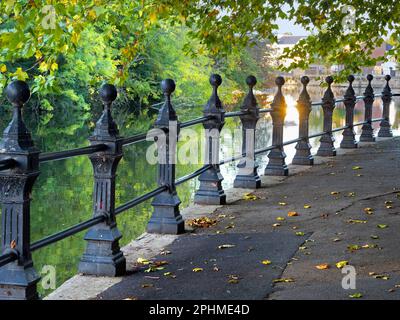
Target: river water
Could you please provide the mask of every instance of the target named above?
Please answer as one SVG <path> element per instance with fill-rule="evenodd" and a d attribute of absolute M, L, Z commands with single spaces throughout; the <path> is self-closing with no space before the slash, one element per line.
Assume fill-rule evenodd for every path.
<path fill-rule="evenodd" d="M 86 156 L 41 164 L 41 174 L 34 186 L 31 219 L 31 240 L 35 241 L 87 219 L 91 217 L 93 178 L 91 163 Z M 118 168 L 116 206 L 156 188 L 156 165 L 150 165 L 146 160 L 146 152 L 151 142 L 143 142 L 124 147 L 124 157 Z M 32 131 L 37 145 L 44 151 L 57 151 L 87 145 L 87 138 L 91 129 L 85 116 L 62 118 L 56 123 L 51 119 L 44 123 L 31 115 L 26 121 Z M 36 269 L 40 272 L 45 264 L 56 267 L 57 287 L 76 273 L 79 259 L 85 249 L 84 232 L 34 252 L 33 257 Z M 125 245 L 144 231 L 152 211 L 150 200 L 118 216 L 118 226 L 123 235 L 121 245 Z M 284 141 L 290 140 L 298 137 L 298 115 L 295 105 L 300 89 L 296 87 L 286 87 L 284 91 L 288 107 L 284 132 Z M 240 132 L 240 120 L 236 118 L 228 118 L 223 133 L 223 141 L 221 145 L 221 159 L 230 157 L 235 152 L 240 152 L 240 134 L 232 138 L 232 131 Z M 272 124 L 269 114 L 263 114 L 257 126 L 256 135 L 256 149 L 271 145 L 272 133 Z M 197 178 L 189 181 L 178 187 L 178 193 L 184 207 L 191 203 L 195 191 L 198 186 Z M 321 107 L 315 106 L 310 114 L 310 134 L 322 132 L 323 116 Z M 230 163 L 220 167 L 224 177 L 223 188 L 231 188 L 236 172 L 236 163 Z M 391 122 L 396 133 L 399 126 L 400 104 L 395 97 L 390 108 Z M 339 103 L 334 112 L 333 122 L 335 127 L 343 126 L 345 113 L 343 105 Z M 177 177 L 190 173 L 201 166 L 201 164 L 182 165 L 177 164 Z M 361 100 L 355 107 L 355 122 L 364 120 L 364 105 Z M 373 118 L 380 118 L 382 113 L 381 99 L 377 97 L 373 109 Z M 313 101 L 320 101 L 324 90 L 317 88 L 310 88 L 310 94 Z M 263 154 L 257 157 L 260 175 L 268 161 L 267 154 Z M 286 147 L 287 163 L 290 163 L 295 151 L 294 144 Z M 10 115 L 7 113 L 2 116 L 1 127 L 6 127 Z M 319 137 L 310 141 L 315 154 L 319 144 Z M 341 131 L 335 134 L 337 148 L 341 140 Z M 192 128 L 201 135 L 201 124 Z M 343 94 L 343 89 L 334 92 L 339 99 Z M 47 294 L 51 290 L 45 290 L 38 285 L 42 294 Z M 188 114 L 200 114 L 201 107 Z M 265 100 L 260 107 L 268 107 Z M 380 123 L 373 123 L 374 128 L 378 128 Z M 128 135 L 133 133 L 128 129 L 124 133 Z M 185 113 L 186 120 L 193 118 Z M 356 90 L 357 95 L 363 94 L 360 90 Z M 377 88 L 375 92 L 381 92 L 382 88 Z M 270 93 L 267 100 L 273 99 Z M 359 133 L 361 126 L 355 129 Z M 177 109 L 178 117 L 181 110 Z"/>

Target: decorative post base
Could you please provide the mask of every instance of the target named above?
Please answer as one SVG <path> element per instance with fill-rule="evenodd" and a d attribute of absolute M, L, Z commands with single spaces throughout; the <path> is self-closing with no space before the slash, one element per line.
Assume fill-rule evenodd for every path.
<path fill-rule="evenodd" d="M 320 146 L 318 150 L 316 155 L 319 156 L 325 157 L 336 156 L 336 150 L 334 146 L 334 143 L 335 139 L 330 135 L 325 135 L 321 137 L 320 142 Z"/>
<path fill-rule="evenodd" d="M 184 223 L 179 211 L 179 206 L 181 202 L 177 196 L 170 193 L 167 191 L 160 194 L 155 197 L 152 203 L 154 210 L 153 214 L 147 226 L 147 232 L 151 233 L 166 234 L 181 234 L 185 232 Z"/>
<path fill-rule="evenodd" d="M 120 250 L 118 243 L 122 236 L 116 226 L 109 226 L 105 224 L 103 224 L 94 227 L 88 231 L 84 238 L 87 242 L 87 247 L 85 252 L 83 255 L 79 264 L 79 272 L 85 274 L 101 276 L 120 276 L 126 273 L 126 262 L 125 258 Z"/>
<path fill-rule="evenodd" d="M 393 132 L 392 134 L 391 126 L 389 122 L 382 124 L 381 125 L 380 129 L 378 133 L 378 137 L 393 137 Z"/>
<path fill-rule="evenodd" d="M 344 149 L 353 149 L 358 147 L 358 144 L 356 140 L 355 139 L 355 135 L 353 129 L 346 129 L 343 133 L 343 139 L 340 144 L 340 147 Z"/>
<path fill-rule="evenodd" d="M 200 183 L 200 187 L 196 192 L 194 197 L 194 201 L 196 204 L 219 205 L 226 204 L 226 196 L 222 187 L 222 182 L 223 178 L 218 168 L 214 166 L 200 175 L 199 179 Z"/>
<path fill-rule="evenodd" d="M 234 182 L 234 188 L 243 188 L 256 189 L 261 187 L 261 180 L 257 172 L 257 168 L 256 166 L 252 175 L 236 175 Z"/>
<path fill-rule="evenodd" d="M 366 124 L 362 126 L 362 133 L 360 137 L 360 142 L 375 142 L 376 140 L 373 133 L 374 131 L 371 125 L 372 124 Z"/>
<path fill-rule="evenodd" d="M 283 151 L 277 150 L 272 150 L 269 154 L 268 156 L 270 160 L 264 171 L 264 175 L 275 176 L 288 176 L 289 172 L 288 168 L 285 162 L 286 155 Z"/>
<path fill-rule="evenodd" d="M 32 263 L 25 266 L 17 265 L 17 262 L 13 262 L 0 268 L 0 300 L 38 300 L 39 298 L 37 291 L 37 284 L 40 279 L 35 270 Z"/>
<path fill-rule="evenodd" d="M 314 159 L 310 152 L 311 148 L 310 144 L 306 142 L 298 142 L 295 148 L 296 148 L 296 153 L 292 161 L 292 164 L 299 165 L 310 165 L 310 166 L 314 164 Z"/>

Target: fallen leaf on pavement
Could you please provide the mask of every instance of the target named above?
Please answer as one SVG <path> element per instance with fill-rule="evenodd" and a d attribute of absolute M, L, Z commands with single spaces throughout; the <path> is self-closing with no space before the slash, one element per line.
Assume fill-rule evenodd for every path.
<path fill-rule="evenodd" d="M 353 293 L 355 294 L 350 294 L 349 297 L 352 298 L 361 298 L 363 295 L 360 293 Z"/>
<path fill-rule="evenodd" d="M 289 211 L 288 213 L 288 217 L 292 217 L 300 215 L 295 211 Z"/>
<path fill-rule="evenodd" d="M 329 264 L 325 263 L 321 264 L 320 264 L 316 266 L 315 267 L 320 270 L 324 270 L 329 269 L 330 265 L 329 267 Z"/>
<path fill-rule="evenodd" d="M 387 228 L 389 226 L 385 224 L 378 224 L 377 227 L 381 229 Z"/>
<path fill-rule="evenodd" d="M 294 279 L 290 278 L 277 278 L 279 279 L 275 279 L 274 278 L 273 283 L 285 283 L 294 282 Z"/>
<path fill-rule="evenodd" d="M 261 263 L 264 265 L 270 265 L 271 263 L 271 261 L 269 260 L 263 260 Z"/>
<path fill-rule="evenodd" d="M 222 244 L 224 245 L 220 245 L 219 244 L 218 249 L 221 249 L 232 248 L 236 246 L 232 244 Z"/>
<path fill-rule="evenodd" d="M 246 193 L 245 195 L 244 193 L 243 199 L 249 201 L 253 201 L 258 199 L 260 198 L 255 195 L 251 193 Z"/>
<path fill-rule="evenodd" d="M 336 267 L 340 269 L 341 269 L 345 266 L 348 265 L 348 261 L 344 260 L 342 261 L 340 261 L 336 263 Z"/>
<path fill-rule="evenodd" d="M 193 268 L 193 270 L 191 271 L 196 272 L 202 272 L 203 270 L 203 268 L 196 267 L 198 268 Z"/>
<path fill-rule="evenodd" d="M 205 228 L 211 227 L 217 223 L 217 220 L 206 217 L 201 217 L 199 218 L 187 220 L 187 224 L 192 227 Z"/>

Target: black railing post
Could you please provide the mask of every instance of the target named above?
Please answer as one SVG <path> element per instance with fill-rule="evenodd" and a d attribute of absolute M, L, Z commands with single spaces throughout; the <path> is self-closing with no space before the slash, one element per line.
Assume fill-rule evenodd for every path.
<path fill-rule="evenodd" d="M 225 112 L 217 91 L 222 82 L 221 76 L 217 74 L 213 74 L 210 78 L 210 83 L 213 88 L 212 94 L 203 111 L 203 115 L 210 118 L 203 123 L 205 131 L 205 165 L 211 165 L 210 168 L 199 176 L 200 185 L 194 196 L 194 202 L 200 204 L 226 204 L 226 196 L 222 187 L 222 182 L 223 178 L 221 174 L 219 165 L 220 133 L 224 125 L 224 118 Z"/>
<path fill-rule="evenodd" d="M 360 141 L 365 142 L 375 142 L 375 138 L 373 132 L 372 121 L 371 123 L 372 117 L 372 110 L 374 99 L 374 91 L 372 87 L 371 82 L 373 79 L 373 75 L 369 74 L 367 76 L 368 84 L 365 90 L 364 94 L 365 116 L 364 121 L 368 122 L 366 123 L 362 126 L 362 132 L 360 137 Z"/>
<path fill-rule="evenodd" d="M 108 147 L 105 151 L 97 152 L 89 156 L 93 166 L 94 172 L 93 217 L 103 216 L 105 220 L 89 229 L 85 236 L 87 243 L 86 251 L 81 258 L 79 265 L 79 273 L 101 276 L 118 276 L 124 274 L 126 269 L 126 263 L 125 258 L 119 247 L 119 241 L 122 236 L 117 227 L 115 213 L 115 188 L 116 172 L 118 164 L 122 157 L 122 141 L 117 126 L 112 117 L 111 112 L 111 108 L 112 102 L 117 98 L 117 91 L 114 85 L 104 84 L 100 90 L 100 96 L 103 102 L 104 106 L 103 112 L 99 120 L 97 121 L 93 136 L 89 138 L 91 145 L 104 144 Z"/>
<path fill-rule="evenodd" d="M 301 83 L 303 84 L 303 88 L 301 92 L 296 106 L 298 110 L 299 116 L 299 138 L 303 139 L 297 143 L 295 147 L 296 151 L 295 155 L 292 161 L 293 164 L 298 165 L 314 165 L 314 159 L 311 153 L 311 147 L 308 136 L 309 134 L 309 116 L 312 109 L 311 99 L 307 91 L 307 85 L 310 80 L 306 75 L 301 78 Z"/>
<path fill-rule="evenodd" d="M 253 87 L 257 84 L 257 79 L 253 75 L 246 78 L 246 82 L 249 87 L 249 91 L 245 98 L 240 110 L 247 113 L 240 116 L 242 124 L 242 152 L 246 156 L 238 163 L 238 173 L 234 181 L 234 188 L 250 188 L 252 189 L 261 187 L 261 181 L 257 171 L 258 166 L 255 157 L 255 137 L 256 125 L 259 119 L 259 108 L 253 92 Z"/>
<path fill-rule="evenodd" d="M 27 300 L 38 299 L 37 284 L 40 279 L 33 266 L 30 248 L 30 210 L 31 192 L 35 181 L 39 174 L 39 150 L 35 147 L 30 134 L 23 121 L 21 111 L 22 107 L 30 99 L 30 91 L 28 85 L 22 81 L 13 81 L 6 89 L 7 97 L 14 107 L 13 118 L 4 132 L 0 145 L 0 160 L 7 159 L 14 159 L 16 167 L 0 172 L 0 197 L 2 205 L 2 227 L 1 232 L 2 254 L 12 253 L 17 259 L 0 268 L 0 300 Z"/>
<path fill-rule="evenodd" d="M 283 77 L 280 76 L 276 78 L 275 82 L 278 87 L 277 92 L 271 105 L 272 108 L 271 115 L 273 123 L 273 130 L 272 143 L 275 147 L 270 151 L 268 155 L 269 161 L 265 169 L 264 175 L 283 176 L 288 176 L 288 168 L 285 162 L 286 155 L 282 146 L 283 142 L 283 131 L 284 121 L 286 114 L 286 104 L 285 99 L 282 93 L 282 86 L 284 85 L 285 81 Z"/>
<path fill-rule="evenodd" d="M 347 128 L 342 132 L 343 138 L 339 147 L 349 149 L 352 148 L 357 148 L 358 144 L 355 138 L 355 134 L 353 125 L 354 121 L 354 110 L 356 102 L 356 96 L 352 84 L 355 79 L 353 75 L 348 76 L 349 85 L 345 93 L 344 98 L 344 102 L 346 110 L 346 124 Z"/>
<path fill-rule="evenodd" d="M 335 98 L 331 86 L 333 82 L 333 76 L 328 76 L 325 80 L 329 87 L 326 90 L 322 99 L 322 106 L 324 117 L 323 127 L 323 131 L 325 132 L 322 136 L 320 140 L 320 146 L 317 152 L 317 156 L 336 156 L 336 150 L 334 146 L 334 142 L 335 140 L 332 134 L 333 112 L 335 108 Z"/>
<path fill-rule="evenodd" d="M 180 234 L 184 232 L 184 222 L 179 210 L 179 206 L 181 202 L 177 194 L 175 184 L 175 175 L 176 157 L 177 143 L 180 127 L 176 113 L 171 103 L 171 95 L 175 89 L 175 82 L 171 79 L 166 79 L 162 81 L 161 85 L 165 98 L 165 102 L 159 113 L 157 120 L 155 121 L 154 128 L 160 130 L 162 134 L 156 134 L 154 139 L 156 140 L 158 152 L 158 186 L 167 186 L 167 190 L 155 196 L 152 202 L 154 209 L 152 216 L 147 227 L 147 231 L 151 233 L 168 234 Z"/>
<path fill-rule="evenodd" d="M 386 83 L 382 93 L 383 110 L 382 117 L 383 119 L 380 124 L 380 129 L 378 133 L 378 137 L 393 137 L 393 134 L 391 129 L 390 118 L 390 106 L 392 99 L 392 94 L 391 89 L 389 85 L 389 81 L 391 80 L 391 76 L 390 75 L 386 75 L 385 77 Z"/>

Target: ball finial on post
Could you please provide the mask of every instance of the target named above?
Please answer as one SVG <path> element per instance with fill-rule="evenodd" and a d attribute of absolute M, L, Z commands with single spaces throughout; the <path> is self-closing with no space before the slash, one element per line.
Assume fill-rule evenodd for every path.
<path fill-rule="evenodd" d="M 6 94 L 7 98 L 12 105 L 17 106 L 21 106 L 26 103 L 29 99 L 31 94 L 30 91 L 29 87 L 26 82 L 19 80 L 17 80 L 12 82 L 7 86 L 6 90 Z"/>
<path fill-rule="evenodd" d="M 210 77 L 209 81 L 211 85 L 215 87 L 219 87 L 222 83 L 222 77 L 218 74 L 212 74 Z"/>
<path fill-rule="evenodd" d="M 175 91 L 176 86 L 174 80 L 170 79 L 164 79 L 161 83 L 161 87 L 164 94 L 164 95 L 169 96 Z"/>
<path fill-rule="evenodd" d="M 246 78 L 246 83 L 250 88 L 251 89 L 257 84 L 257 80 L 255 76 L 251 75 Z"/>
<path fill-rule="evenodd" d="M 101 86 L 100 91 L 100 96 L 104 104 L 108 105 L 112 103 L 117 97 L 118 94 L 115 86 L 111 84 L 105 84 Z"/>
<path fill-rule="evenodd" d="M 327 76 L 325 79 L 325 80 L 329 87 L 330 85 L 331 87 L 331 85 L 334 81 L 333 77 L 331 76 Z"/>
<path fill-rule="evenodd" d="M 310 81 L 310 80 L 308 76 L 304 76 L 301 78 L 301 82 L 305 88 L 306 85 L 307 86 Z"/>
<path fill-rule="evenodd" d="M 373 75 L 372 74 L 368 74 L 367 77 L 368 82 L 371 82 L 373 79 Z"/>
<path fill-rule="evenodd" d="M 285 83 L 285 81 L 284 77 L 280 76 L 279 76 L 275 79 L 275 83 L 278 87 L 282 87 Z"/>
<path fill-rule="evenodd" d="M 355 79 L 354 75 L 349 75 L 347 78 L 348 82 L 350 82 L 350 85 Z"/>
<path fill-rule="evenodd" d="M 388 83 L 391 79 L 391 76 L 390 75 L 386 75 L 385 78 L 385 79 Z"/>

